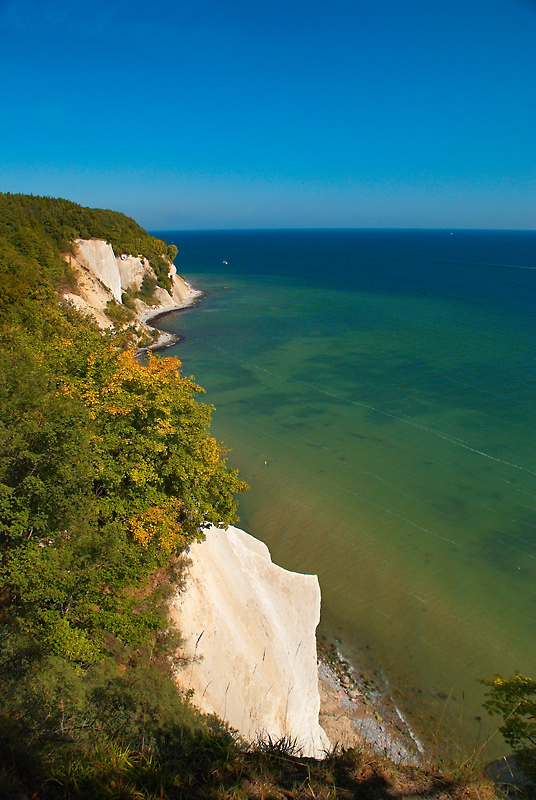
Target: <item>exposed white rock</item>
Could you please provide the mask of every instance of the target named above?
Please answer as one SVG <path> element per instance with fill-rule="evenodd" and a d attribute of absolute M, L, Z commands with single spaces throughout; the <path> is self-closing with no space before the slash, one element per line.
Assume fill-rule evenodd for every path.
<path fill-rule="evenodd" d="M 110 295 L 104 295 L 104 297 L 99 297 L 99 287 L 92 285 L 89 290 L 79 294 L 69 292 L 63 295 L 66 300 L 85 315 L 93 318 L 101 329 L 111 328 L 113 323 L 104 313 L 102 310 L 110 299 Z M 91 291 L 91 298 L 87 297 Z"/>
<path fill-rule="evenodd" d="M 77 246 L 74 254 L 67 254 L 68 261 L 76 276 L 77 287 L 75 292 L 64 293 L 64 297 L 79 310 L 95 319 L 101 329 L 109 328 L 112 324 L 111 320 L 107 317 L 104 311 L 108 302 L 114 298 L 111 291 L 97 276 L 91 264 L 83 255 Z"/>
<path fill-rule="evenodd" d="M 186 280 L 177 274 L 176 268 L 174 264 L 170 264 L 170 274 L 172 281 L 172 298 L 175 303 L 181 303 L 192 294 L 192 288 Z"/>
<path fill-rule="evenodd" d="M 130 288 L 137 292 L 141 287 L 144 276 L 148 274 L 155 278 L 154 272 L 147 261 L 142 257 L 124 254 L 116 258 L 117 265 L 120 276 L 121 286 L 123 290 Z M 170 263 L 171 292 L 167 291 L 158 286 L 154 293 L 162 306 L 167 307 L 175 303 L 179 304 L 191 295 L 192 290 L 189 284 L 181 277 L 177 275 L 175 264 Z"/>
<path fill-rule="evenodd" d="M 113 299 L 121 304 L 123 291 L 129 288 L 136 292 L 140 289 L 145 275 L 156 277 L 148 261 L 144 257 L 125 254 L 116 257 L 111 246 L 105 240 L 91 239 L 77 239 L 74 253 L 65 255 L 76 275 L 77 281 L 77 291 L 73 293 L 65 293 L 64 297 L 78 309 L 92 316 L 102 329 L 111 327 L 112 323 L 105 312 L 108 302 Z M 192 303 L 202 293 L 193 289 L 183 278 L 177 275 L 175 266 L 170 263 L 171 292 L 157 286 L 154 293 L 158 304 L 149 306 L 138 299 L 134 299 L 140 323 L 144 326 L 150 318 L 166 312 L 176 310 Z M 169 335 L 162 334 L 158 345 Z"/>
<path fill-rule="evenodd" d="M 78 261 L 92 271 L 97 277 L 110 291 L 117 302 L 121 303 L 122 297 L 121 279 L 116 259 L 111 245 L 104 240 L 96 239 L 76 239 Z"/>
<path fill-rule="evenodd" d="M 215 713 L 226 721 L 250 742 L 268 736 L 273 740 L 289 737 L 296 742 L 304 755 L 322 759 L 329 748 L 329 742 L 318 721 L 320 701 L 318 685 L 315 631 L 320 617 L 320 593 L 317 576 L 289 572 L 272 563 L 268 549 L 264 544 L 239 529 L 231 527 L 226 531 L 211 526 L 205 542 L 192 544 L 189 554 L 191 561 L 185 588 L 175 600 L 172 613 L 184 640 L 183 652 L 191 661 L 176 674 L 182 688 L 194 690 L 193 701 L 204 713 Z"/>
<path fill-rule="evenodd" d="M 135 292 L 140 290 L 144 276 L 147 270 L 145 266 L 145 259 L 132 255 L 124 254 L 116 258 L 117 265 L 120 276 L 121 287 L 123 291 L 131 287 Z"/>
<path fill-rule="evenodd" d="M 161 287 L 157 286 L 154 291 L 154 297 L 156 297 L 159 302 L 159 305 L 163 308 L 169 307 L 174 305 L 174 300 L 171 294 L 166 290 Z"/>

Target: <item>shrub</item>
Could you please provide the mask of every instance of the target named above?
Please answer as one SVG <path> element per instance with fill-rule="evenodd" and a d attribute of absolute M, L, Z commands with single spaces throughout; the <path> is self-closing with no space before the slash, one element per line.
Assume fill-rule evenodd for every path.
<path fill-rule="evenodd" d="M 135 318 L 135 312 L 123 304 L 119 304 L 114 298 L 107 303 L 105 310 L 105 313 L 108 318 L 116 324 L 121 325 L 131 321 Z"/>

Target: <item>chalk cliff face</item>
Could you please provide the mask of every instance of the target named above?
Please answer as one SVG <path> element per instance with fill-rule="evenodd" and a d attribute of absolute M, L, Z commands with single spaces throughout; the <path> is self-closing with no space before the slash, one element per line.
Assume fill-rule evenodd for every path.
<path fill-rule="evenodd" d="M 81 310 L 92 315 L 96 320 L 101 328 L 111 327 L 112 323 L 105 313 L 106 304 L 112 299 L 121 304 L 123 291 L 129 288 L 136 292 L 140 289 L 145 275 L 156 277 L 148 261 L 142 257 L 126 254 L 116 257 L 110 244 L 103 240 L 93 239 L 88 240 L 78 239 L 75 243 L 75 254 L 68 257 L 77 276 L 78 292 L 65 294 L 66 298 Z M 137 298 L 135 302 L 139 315 L 158 313 L 162 309 L 171 309 L 175 306 L 185 305 L 185 301 L 198 295 L 182 277 L 178 276 L 174 265 L 170 263 L 171 292 L 157 286 L 154 293 L 159 304 L 150 307 Z"/>
<path fill-rule="evenodd" d="M 111 327 L 112 323 L 104 312 L 107 304 L 112 299 L 117 299 L 117 295 L 120 284 L 115 257 L 111 246 L 102 240 L 77 240 L 74 254 L 66 256 L 76 276 L 77 282 L 77 291 L 64 294 L 64 297 L 78 309 L 94 318 L 102 329 Z M 88 246 L 79 247 L 81 242 L 86 242 Z M 115 294 L 111 291 L 110 284 L 114 287 Z M 103 261 L 106 266 L 102 268 Z M 94 248 L 90 243 L 95 243 Z"/>
<path fill-rule="evenodd" d="M 233 526 L 226 531 L 210 527 L 205 542 L 192 545 L 189 554 L 191 560 L 185 590 L 176 597 L 171 616 L 177 623 L 184 641 L 183 652 L 191 661 L 176 674 L 180 686 L 194 691 L 193 701 L 203 712 L 218 714 L 250 742 L 269 735 L 273 741 L 287 736 L 295 740 L 303 755 L 321 758 L 329 748 L 329 742 L 318 721 L 320 700 L 318 686 L 315 632 L 320 617 L 320 592 L 317 577 L 289 572 L 272 563 L 267 546 Z"/>
<path fill-rule="evenodd" d="M 174 264 L 171 264 L 170 272 L 172 284 L 172 290 L 171 295 L 174 302 L 181 303 L 191 295 L 192 289 L 185 279 L 178 275 Z"/>
<path fill-rule="evenodd" d="M 121 280 L 115 256 L 112 247 L 105 240 L 93 239 L 85 240 L 79 239 L 76 240 L 77 252 L 77 256 L 80 263 L 92 271 L 96 276 L 110 291 L 117 302 L 121 303 L 122 291 Z"/>
<path fill-rule="evenodd" d="M 123 291 L 131 287 L 134 291 L 138 291 L 141 287 L 145 273 L 146 275 L 145 259 L 140 257 L 127 254 L 122 254 L 116 261 L 120 279 L 121 287 Z"/>

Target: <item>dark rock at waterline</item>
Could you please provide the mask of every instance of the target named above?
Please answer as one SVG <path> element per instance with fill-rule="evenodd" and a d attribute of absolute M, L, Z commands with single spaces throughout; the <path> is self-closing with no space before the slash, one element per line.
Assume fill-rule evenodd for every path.
<path fill-rule="evenodd" d="M 486 765 L 484 772 L 487 778 L 493 781 L 500 793 L 505 797 L 521 795 L 526 798 L 536 798 L 536 787 L 532 781 L 530 781 L 520 765 L 519 760 L 523 757 L 522 753 L 517 754 L 513 753 L 509 755 L 493 761 Z"/>

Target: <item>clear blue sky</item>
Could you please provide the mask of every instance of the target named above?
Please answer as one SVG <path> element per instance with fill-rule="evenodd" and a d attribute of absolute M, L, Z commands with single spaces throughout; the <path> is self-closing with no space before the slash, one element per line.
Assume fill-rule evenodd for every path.
<path fill-rule="evenodd" d="M 0 0 L 0 66 L 2 77 L 0 112 L 0 190 L 62 196 L 83 204 L 122 210 L 149 228 L 324 227 L 415 227 L 536 228 L 536 0 L 188 0 L 92 0 Z"/>

